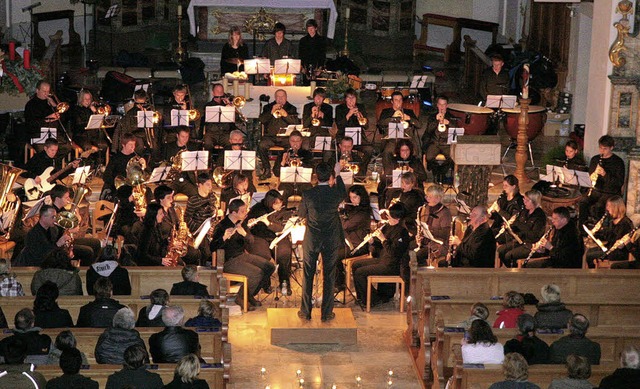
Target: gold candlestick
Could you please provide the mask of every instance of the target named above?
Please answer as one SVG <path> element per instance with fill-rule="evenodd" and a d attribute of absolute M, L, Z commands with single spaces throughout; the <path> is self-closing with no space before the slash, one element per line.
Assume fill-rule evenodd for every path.
<path fill-rule="evenodd" d="M 178 29 L 178 46 L 176 52 L 176 58 L 177 62 L 181 62 L 185 59 L 186 55 L 185 51 L 182 46 L 181 44 L 182 38 L 182 32 L 181 34 L 182 26 L 182 6 L 178 5 L 177 13 Z"/>
<path fill-rule="evenodd" d="M 527 159 L 527 155 L 528 139 L 527 130 L 529 123 L 528 113 L 530 100 L 528 99 L 520 98 L 520 113 L 518 119 L 517 147 L 515 155 L 516 169 L 514 174 L 518 179 L 520 183 L 524 183 L 531 182 L 525 171 L 525 167 Z"/>

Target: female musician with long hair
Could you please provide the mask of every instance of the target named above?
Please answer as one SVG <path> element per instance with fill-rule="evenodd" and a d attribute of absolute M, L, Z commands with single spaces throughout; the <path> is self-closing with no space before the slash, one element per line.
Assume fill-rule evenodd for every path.
<path fill-rule="evenodd" d="M 139 266 L 167 266 L 171 265 L 171 260 L 166 257 L 168 249 L 169 237 L 166 233 L 163 233 L 162 224 L 165 214 L 161 205 L 157 203 L 152 203 L 147 206 L 147 210 L 144 218 L 142 222 L 142 229 L 139 235 L 137 249 L 137 253 L 135 258 Z"/>
<path fill-rule="evenodd" d="M 524 208 L 524 198 L 519 191 L 519 181 L 517 177 L 513 175 L 508 175 L 504 177 L 502 185 L 504 190 L 490 209 L 490 219 L 493 220 L 491 227 L 495 235 L 497 235 L 504 223 L 503 218 L 507 220 L 516 215 Z M 498 243 L 504 243 L 512 238 L 506 236 L 509 234 L 504 234 L 499 237 Z"/>
<path fill-rule="evenodd" d="M 246 195 L 251 195 L 251 192 L 249 192 L 249 185 L 250 177 L 249 177 L 243 173 L 239 173 L 234 175 L 231 181 L 231 186 L 226 188 L 221 191 L 220 200 L 221 206 L 224 210 L 231 199 L 241 196 Z"/>
<path fill-rule="evenodd" d="M 427 224 L 432 235 L 437 239 L 442 241 L 442 244 L 426 239 L 424 233 L 422 226 L 418 226 L 419 235 L 416 235 L 416 240 L 418 244 L 417 258 L 418 266 L 425 266 L 429 257 L 429 253 L 433 253 L 435 259 L 441 259 L 445 257 L 448 251 L 449 243 L 449 238 L 451 230 L 452 217 L 448 208 L 441 203 L 444 195 L 444 189 L 439 185 L 435 184 L 428 187 L 425 195 L 426 203 L 423 207 L 419 208 L 418 215 L 418 220 Z"/>
<path fill-rule="evenodd" d="M 232 73 L 236 71 L 244 71 L 244 66 L 243 61 L 249 58 L 248 48 L 243 39 L 241 29 L 237 26 L 231 26 L 228 37 L 228 42 L 224 44 L 221 54 L 220 67 L 222 77 L 227 73 Z"/>
<path fill-rule="evenodd" d="M 245 220 L 251 233 L 254 237 L 251 247 L 251 252 L 268 260 L 272 259 L 272 251 L 269 247 L 272 241 L 276 238 L 276 234 L 282 231 L 286 222 L 291 217 L 291 212 L 284 210 L 284 202 L 283 195 L 274 189 L 268 191 L 263 199 L 251 208 Z M 280 289 L 285 281 L 290 285 L 291 269 L 291 258 L 292 248 L 290 239 L 282 239 L 277 245 L 275 249 L 275 259 L 278 264 L 278 271 L 279 283 Z M 292 290 L 288 287 L 288 294 Z"/>
<path fill-rule="evenodd" d="M 606 201 L 606 215 L 604 218 L 601 229 L 595 233 L 595 237 L 600 240 L 605 242 L 605 248 L 610 249 L 616 241 L 631 231 L 634 227 L 633 223 L 626 215 L 626 206 L 624 200 L 619 196 L 613 196 Z M 606 256 L 609 261 L 627 261 L 630 250 L 625 246 L 612 252 Z M 595 267 L 594 260 L 602 256 L 603 252 L 599 247 L 592 247 L 587 251 L 586 256 L 587 263 L 590 268 Z"/>
<path fill-rule="evenodd" d="M 391 164 L 385 163 L 384 167 L 385 179 L 381 179 L 377 189 L 379 194 L 383 194 L 390 181 L 393 169 L 399 169 L 407 172 L 411 172 L 415 175 L 416 187 L 422 190 L 427 179 L 427 174 L 419 158 L 414 155 L 412 142 L 408 139 L 399 139 L 396 144 L 393 161 Z M 384 204 L 386 199 L 384 196 L 380 202 Z"/>
<path fill-rule="evenodd" d="M 416 175 L 412 172 L 406 172 L 401 175 L 400 189 L 396 189 L 388 188 L 387 191 L 391 193 L 385 193 L 384 198 L 385 209 L 390 209 L 390 207 L 396 203 L 402 203 L 405 208 L 405 216 L 403 220 L 406 227 L 413 236 L 415 236 L 417 227 L 416 222 L 416 217 L 419 207 L 424 204 L 424 196 L 421 188 L 416 187 Z"/>

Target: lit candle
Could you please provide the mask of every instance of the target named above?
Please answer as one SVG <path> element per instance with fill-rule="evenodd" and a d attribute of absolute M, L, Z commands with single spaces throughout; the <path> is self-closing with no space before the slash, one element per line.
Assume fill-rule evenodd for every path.
<path fill-rule="evenodd" d="M 313 96 L 313 92 L 315 91 L 316 87 L 316 81 L 310 81 L 310 95 L 308 96 Z"/>
<path fill-rule="evenodd" d="M 260 373 L 262 374 L 260 375 L 265 375 L 266 371 L 266 368 L 264 367 L 262 367 Z"/>
<path fill-rule="evenodd" d="M 15 60 L 15 42 L 11 41 L 10 43 L 9 41 L 9 60 Z"/>
<path fill-rule="evenodd" d="M 523 77 L 522 98 L 524 99 L 528 99 L 529 78 L 530 77 L 529 68 L 529 64 L 524 64 L 523 67 L 522 79 Z"/>
<path fill-rule="evenodd" d="M 350 9 L 348 6 L 346 9 L 345 18 L 348 19 L 350 18 Z"/>
<path fill-rule="evenodd" d="M 179 4 L 177 8 L 177 15 L 179 19 L 182 17 L 182 5 Z"/>
<path fill-rule="evenodd" d="M 227 81 L 226 77 L 223 77 L 222 80 L 222 84 L 224 93 L 227 93 L 227 87 L 228 89 Z"/>
<path fill-rule="evenodd" d="M 233 94 L 234 96 L 238 96 L 239 88 L 239 81 L 238 79 L 234 79 L 232 82 Z"/>
<path fill-rule="evenodd" d="M 244 86 L 244 95 L 245 99 L 249 99 L 250 97 L 250 91 L 251 83 L 247 81 L 245 81 Z"/>
<path fill-rule="evenodd" d="M 24 67 L 25 69 L 29 69 L 31 68 L 30 63 L 30 50 L 26 49 L 25 49 L 23 53 Z"/>

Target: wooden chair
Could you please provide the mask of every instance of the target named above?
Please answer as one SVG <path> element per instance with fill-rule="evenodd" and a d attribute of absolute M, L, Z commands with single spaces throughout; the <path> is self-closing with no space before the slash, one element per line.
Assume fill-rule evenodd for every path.
<path fill-rule="evenodd" d="M 115 206 L 116 205 L 112 202 L 104 200 L 98 200 L 95 204 L 92 214 L 91 223 L 93 231 L 93 236 L 99 239 L 99 233 L 101 232 L 106 238 L 106 231 L 103 230 L 107 223 L 102 220 L 102 228 L 98 229 L 98 223 L 101 222 L 100 218 L 106 215 L 112 214 Z"/>
<path fill-rule="evenodd" d="M 367 293 L 366 308 L 366 312 L 370 312 L 371 298 L 371 285 L 374 283 L 392 283 L 396 284 L 396 290 L 400 287 L 400 312 L 404 312 L 404 288 L 405 284 L 403 279 L 399 276 L 377 275 L 371 275 L 367 277 Z"/>
<path fill-rule="evenodd" d="M 229 291 L 231 282 L 239 282 L 243 284 L 243 312 L 248 312 L 248 281 L 246 276 L 238 274 L 228 273 L 222 273 L 223 277 L 226 281 L 226 285 L 227 291 Z M 212 254 L 212 266 L 219 269 L 223 269 L 224 263 L 224 250 L 220 249 L 213 253 Z"/>
<path fill-rule="evenodd" d="M 344 259 L 343 262 L 345 270 L 345 283 L 348 289 L 353 290 L 354 287 L 352 275 L 352 267 L 353 263 L 357 261 L 357 260 L 371 258 L 371 255 L 367 254 L 363 255 Z"/>
<path fill-rule="evenodd" d="M 13 241 L 7 241 L 3 242 L 0 242 L 0 258 L 6 259 L 10 259 L 12 255 L 11 254 L 16 245 L 17 244 Z"/>

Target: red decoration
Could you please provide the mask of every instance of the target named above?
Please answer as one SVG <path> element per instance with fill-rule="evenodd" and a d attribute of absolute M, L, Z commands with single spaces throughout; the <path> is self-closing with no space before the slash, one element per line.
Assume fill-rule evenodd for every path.
<path fill-rule="evenodd" d="M 24 93 L 24 88 L 20 82 L 17 76 L 12 73 L 8 72 L 6 66 L 4 62 L 2 62 L 2 66 L 4 73 L 5 74 L 10 77 L 16 87 L 20 93 Z"/>
<path fill-rule="evenodd" d="M 30 61 L 30 50 L 26 49 L 25 49 L 23 53 L 24 64 L 24 68 L 26 69 L 30 69 L 31 68 Z"/>
<path fill-rule="evenodd" d="M 11 41 L 10 43 L 9 41 L 9 60 L 15 60 L 15 42 Z"/>

